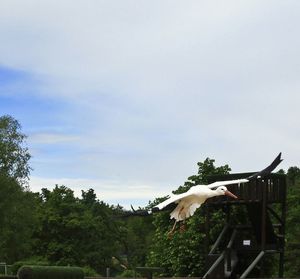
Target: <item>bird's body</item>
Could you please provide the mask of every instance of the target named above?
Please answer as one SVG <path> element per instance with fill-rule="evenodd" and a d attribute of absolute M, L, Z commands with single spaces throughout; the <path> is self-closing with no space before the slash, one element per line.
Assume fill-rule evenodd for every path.
<path fill-rule="evenodd" d="M 174 210 L 170 213 L 170 218 L 175 220 L 180 221 L 184 220 L 190 217 L 195 213 L 196 209 L 200 207 L 207 199 L 214 196 L 214 191 L 210 189 L 203 185 L 199 185 L 191 188 L 185 193 L 176 195 L 172 195 L 169 199 L 162 203 L 157 206 L 160 209 L 164 208 L 164 207 L 173 202 L 178 204 Z"/>
<path fill-rule="evenodd" d="M 193 187 L 187 193 L 191 194 L 185 198 L 181 199 L 175 209 L 171 212 L 170 217 L 171 219 L 175 219 L 177 221 L 182 221 L 194 215 L 196 209 L 200 207 L 206 200 L 208 198 L 213 195 L 213 191 L 206 187 L 201 185 Z"/>
<path fill-rule="evenodd" d="M 176 208 L 170 213 L 170 218 L 176 220 L 172 229 L 169 233 L 169 237 L 174 233 L 176 226 L 177 222 L 182 221 L 184 222 L 186 219 L 194 215 L 195 212 L 207 199 L 215 196 L 226 195 L 236 198 L 238 198 L 233 194 L 224 186 L 218 186 L 224 184 L 225 185 L 237 183 L 248 182 L 248 179 L 243 179 L 239 180 L 227 181 L 213 183 L 208 185 L 197 185 L 192 187 L 186 192 L 182 194 L 173 194 L 165 201 L 156 206 L 157 209 L 160 210 L 173 203 L 177 204 Z M 217 189 L 213 190 L 210 188 L 214 188 L 217 187 Z M 184 229 L 184 225 L 182 228 Z"/>

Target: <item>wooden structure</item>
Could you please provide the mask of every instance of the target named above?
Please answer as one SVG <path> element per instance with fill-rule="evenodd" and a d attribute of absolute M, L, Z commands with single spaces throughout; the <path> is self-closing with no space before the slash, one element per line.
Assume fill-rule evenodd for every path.
<path fill-rule="evenodd" d="M 283 276 L 284 254 L 285 220 L 286 212 L 286 179 L 285 175 L 277 174 L 270 174 L 265 177 L 252 180 L 248 183 L 237 185 L 231 185 L 226 188 L 240 198 L 235 200 L 225 197 L 216 197 L 208 200 L 205 206 L 206 224 L 207 271 L 203 278 L 229 278 L 233 279 L 238 278 L 246 278 L 255 271 L 257 276 L 264 277 L 264 263 L 270 254 L 278 254 L 278 274 L 281 279 Z M 226 220 L 222 231 L 211 247 L 210 225 L 210 212 L 214 209 L 221 209 L 225 212 Z M 238 174 L 234 174 L 211 177 L 210 182 L 228 180 L 239 179 L 249 177 L 252 173 L 242 173 Z M 236 214 L 234 218 L 230 217 L 238 211 L 243 213 Z M 242 220 L 237 220 L 237 216 Z"/>

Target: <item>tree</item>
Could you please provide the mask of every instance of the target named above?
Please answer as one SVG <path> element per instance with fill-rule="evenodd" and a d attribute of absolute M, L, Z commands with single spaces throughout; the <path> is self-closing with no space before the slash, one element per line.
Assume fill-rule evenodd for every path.
<path fill-rule="evenodd" d="M 28 179 L 31 169 L 28 163 L 31 157 L 29 153 L 28 149 L 25 145 L 26 135 L 21 132 L 21 126 L 18 121 L 9 115 L 4 116 L 0 117 L 0 172 L 12 177 L 22 184 Z"/>
<path fill-rule="evenodd" d="M 288 181 L 291 186 L 295 185 L 296 181 L 296 180 L 300 178 L 300 169 L 298 167 L 294 166 L 292 167 L 290 167 L 287 172 L 287 177 Z"/>
<path fill-rule="evenodd" d="M 154 229 L 152 222 L 153 220 L 151 215 L 146 217 L 129 217 L 126 221 L 123 226 L 124 233 L 121 240 L 124 247 L 124 254 L 126 255 L 127 265 L 129 268 L 133 269 L 138 266 L 146 266 L 146 259 L 147 251 L 153 237 Z"/>
<path fill-rule="evenodd" d="M 0 235 L 0 258 L 8 263 L 12 263 L 18 260 L 31 256 L 33 243 L 32 235 L 37 225 L 36 210 L 38 203 L 37 195 L 31 192 L 23 190 L 15 179 L 0 172 L 0 228 L 1 226 Z"/>
<path fill-rule="evenodd" d="M 299 225 L 300 213 L 300 205 L 299 201 L 300 195 L 300 176 L 296 174 L 298 173 L 299 169 L 298 167 L 289 167 L 287 174 L 287 205 L 286 228 L 286 241 L 285 264 L 285 276 L 291 278 L 299 276 L 300 272 L 300 229 Z"/>
<path fill-rule="evenodd" d="M 35 211 L 37 199 L 36 195 L 28 191 L 25 191 L 23 187 L 29 175 L 31 169 L 28 162 L 31 157 L 25 144 L 25 140 L 26 136 L 21 132 L 21 126 L 17 120 L 10 116 L 7 115 L 0 117 L 0 228 L 0 258 L 10 263 L 20 259 L 31 255 L 33 242 L 31 237 L 36 224 Z"/>
<path fill-rule="evenodd" d="M 114 220 L 111 218 L 112 210 L 109 206 L 102 202 L 97 200 L 93 190 L 91 189 L 86 192 L 82 192 L 83 199 L 74 197 L 73 191 L 65 186 L 57 186 L 51 191 L 43 188 L 40 196 L 42 203 L 39 214 L 40 225 L 35 233 L 36 241 L 36 254 L 40 256 L 45 256 L 48 261 L 52 264 L 59 265 L 77 265 L 82 267 L 86 266 L 91 267 L 100 273 L 104 272 L 105 268 L 110 266 L 112 257 L 116 254 L 117 250 L 118 238 L 116 229 L 114 225 Z"/>

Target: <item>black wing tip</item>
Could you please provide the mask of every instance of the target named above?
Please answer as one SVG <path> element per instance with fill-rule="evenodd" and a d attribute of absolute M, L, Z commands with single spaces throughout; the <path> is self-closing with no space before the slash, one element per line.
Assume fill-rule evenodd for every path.
<path fill-rule="evenodd" d="M 153 207 L 151 210 L 153 214 L 154 213 L 159 211 L 161 210 L 157 207 Z"/>
<path fill-rule="evenodd" d="M 131 205 L 131 209 L 133 212 L 137 212 L 136 211 L 133 207 L 133 205 Z"/>
<path fill-rule="evenodd" d="M 282 153 L 280 152 L 271 164 L 273 166 L 274 170 L 283 160 L 281 157 Z"/>
<path fill-rule="evenodd" d="M 282 153 L 280 152 L 269 166 L 264 169 L 263 170 L 252 175 L 247 178 L 249 180 L 264 176 L 270 174 L 283 160 L 281 157 Z"/>
<path fill-rule="evenodd" d="M 277 156 L 274 161 L 278 161 L 279 163 L 278 164 L 284 160 L 281 158 L 282 152 L 280 152 Z"/>
<path fill-rule="evenodd" d="M 138 210 L 134 209 L 132 205 L 129 207 L 131 207 L 131 211 L 127 211 L 120 215 L 122 216 L 119 217 L 124 218 L 125 218 L 133 216 L 146 216 L 150 215 L 148 211 L 147 210 L 139 209 Z"/>

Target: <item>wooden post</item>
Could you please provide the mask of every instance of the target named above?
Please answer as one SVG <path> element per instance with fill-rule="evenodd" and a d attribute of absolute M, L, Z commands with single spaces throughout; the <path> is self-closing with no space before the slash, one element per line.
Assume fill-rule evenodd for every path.
<path fill-rule="evenodd" d="M 285 241 L 285 237 L 284 239 L 285 233 L 286 214 L 286 199 L 287 187 L 286 180 L 285 176 L 282 180 L 282 188 L 283 186 L 282 192 L 283 190 L 282 194 L 283 194 L 281 206 L 281 217 L 282 223 L 280 229 L 280 234 L 283 235 L 283 239 L 281 239 L 280 247 L 279 262 L 279 278 L 283 278 L 284 274 L 284 259 Z"/>
<path fill-rule="evenodd" d="M 266 223 L 267 205 L 267 191 L 268 181 L 269 180 L 265 179 L 262 184 L 262 189 L 263 193 L 262 194 L 262 210 L 261 232 L 261 250 L 264 251 L 265 251 L 266 245 Z M 263 277 L 263 271 L 264 273 L 262 261 L 261 264 L 260 277 Z"/>
<path fill-rule="evenodd" d="M 265 253 L 264 251 L 261 251 L 257 256 L 255 259 L 246 270 L 240 277 L 240 279 L 243 279 L 247 277 L 247 276 L 252 270 L 255 266 L 263 257 Z"/>

